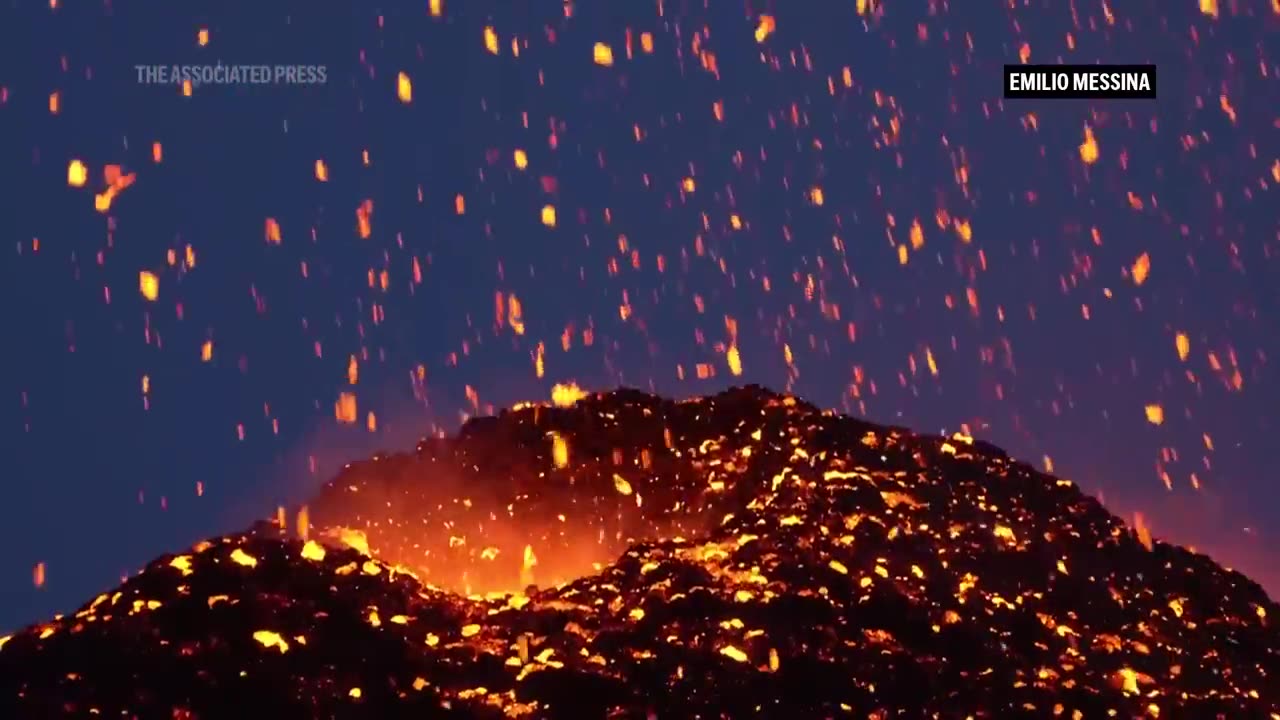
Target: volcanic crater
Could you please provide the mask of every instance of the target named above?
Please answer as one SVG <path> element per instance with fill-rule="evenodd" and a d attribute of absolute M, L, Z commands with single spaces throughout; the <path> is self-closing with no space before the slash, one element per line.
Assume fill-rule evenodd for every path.
<path fill-rule="evenodd" d="M 1064 717 L 1280 717 L 1280 609 L 1255 582 L 1200 555 L 1134 530 L 1068 481 L 1042 473 L 971 437 L 924 435 L 824 411 L 795 398 L 752 386 L 679 402 L 631 390 L 574 395 L 468 421 L 454 437 L 424 439 L 413 452 L 378 456 L 349 465 L 304 507 L 150 563 L 143 571 L 73 612 L 0 639 L 0 717 L 70 716 L 196 718 L 260 716 L 413 718 Z"/>

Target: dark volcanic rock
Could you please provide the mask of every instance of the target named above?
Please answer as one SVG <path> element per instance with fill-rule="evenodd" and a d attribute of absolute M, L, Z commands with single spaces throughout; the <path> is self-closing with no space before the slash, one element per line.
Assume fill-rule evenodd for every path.
<path fill-rule="evenodd" d="M 72 615 L 28 628 L 0 644 L 0 718 L 78 715 L 222 718 L 273 713 L 279 717 L 802 717 L 1108 717 L 1261 717 L 1280 711 L 1280 610 L 1255 583 L 1183 548 L 1145 541 L 1070 483 L 1042 474 L 970 438 L 923 436 L 818 411 L 805 403 L 752 387 L 679 403 L 628 390 L 590 396 L 569 407 L 530 406 L 468 423 L 455 438 L 426 440 L 414 452 L 353 464 L 307 507 L 309 542 L 268 524 L 161 559 Z M 435 586 L 489 593 L 465 596 Z M 543 588 L 506 594 L 535 582 Z"/>

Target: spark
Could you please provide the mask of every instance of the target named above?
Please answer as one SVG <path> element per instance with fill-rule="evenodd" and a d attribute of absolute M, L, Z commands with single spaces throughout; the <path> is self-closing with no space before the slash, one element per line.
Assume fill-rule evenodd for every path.
<path fill-rule="evenodd" d="M 402 103 L 408 104 L 412 102 L 412 84 L 408 75 L 404 72 L 399 72 L 397 79 L 397 96 Z"/>
<path fill-rule="evenodd" d="M 156 301 L 159 293 L 159 281 L 157 276 L 153 273 L 149 271 L 141 271 L 139 274 L 139 290 L 142 297 L 149 301 Z"/>
<path fill-rule="evenodd" d="M 67 174 L 67 184 L 73 187 L 83 187 L 87 181 L 88 171 L 85 165 L 79 160 L 72 160 L 69 164 Z"/>

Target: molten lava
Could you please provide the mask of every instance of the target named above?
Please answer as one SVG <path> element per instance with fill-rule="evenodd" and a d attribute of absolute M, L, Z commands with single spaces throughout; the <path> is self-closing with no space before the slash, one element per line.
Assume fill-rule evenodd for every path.
<path fill-rule="evenodd" d="M 1179 547 L 1141 537 L 1069 482 L 1048 476 L 966 436 L 930 437 L 820 411 L 798 400 L 751 387 L 680 403 L 628 390 L 582 397 L 562 407 L 536 405 L 468 422 L 455 438 L 424 441 L 412 454 L 383 456 L 349 466 L 308 505 L 301 528 L 272 522 L 165 557 L 78 611 L 0 640 L 0 717 L 80 715 L 213 718 L 280 713 L 282 717 L 990 717 L 1280 717 L 1280 608 L 1251 580 Z"/>

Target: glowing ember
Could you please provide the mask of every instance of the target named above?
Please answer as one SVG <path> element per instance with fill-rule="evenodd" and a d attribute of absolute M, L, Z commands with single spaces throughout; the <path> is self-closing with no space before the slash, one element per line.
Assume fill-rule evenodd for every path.
<path fill-rule="evenodd" d="M 139 290 L 141 295 L 148 301 L 154 301 L 158 298 L 159 288 L 159 281 L 157 277 L 154 273 L 147 271 L 143 271 L 139 273 Z"/>
<path fill-rule="evenodd" d="M 407 104 L 412 101 L 412 85 L 409 77 L 406 73 L 402 72 L 398 74 L 397 83 L 397 94 L 400 101 Z"/>
<path fill-rule="evenodd" d="M 594 61 L 599 65 L 606 66 L 610 66 L 614 63 L 612 50 L 607 44 L 603 43 L 597 42 L 593 48 Z"/>
<path fill-rule="evenodd" d="M 587 393 L 575 384 L 571 383 L 567 384 L 556 384 L 552 390 L 552 402 L 557 407 L 570 407 L 581 399 L 587 397 Z"/>
<path fill-rule="evenodd" d="M 68 167 L 67 178 L 68 185 L 75 187 L 83 187 L 87 181 L 88 171 L 85 165 L 79 160 L 72 160 Z"/>

